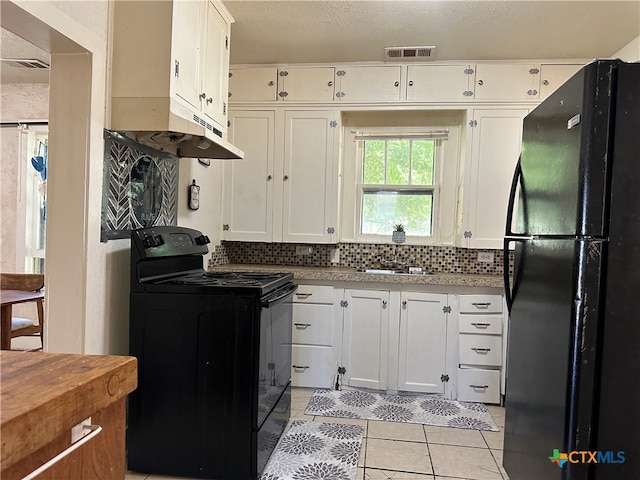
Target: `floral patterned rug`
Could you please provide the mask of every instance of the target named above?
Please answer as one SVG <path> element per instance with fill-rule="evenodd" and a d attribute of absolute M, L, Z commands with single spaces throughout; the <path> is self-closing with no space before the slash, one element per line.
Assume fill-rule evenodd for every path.
<path fill-rule="evenodd" d="M 355 425 L 294 420 L 277 448 L 269 460 L 262 475 L 260 480 L 354 480 L 357 472 L 357 465 L 364 431 L 364 427 Z"/>
<path fill-rule="evenodd" d="M 478 403 L 447 400 L 433 395 L 389 395 L 353 390 L 346 391 L 328 390 L 316 390 L 312 396 L 304 414 L 320 416 L 416 423 L 439 426 L 490 431 L 500 431 L 496 425 L 484 404 Z"/>

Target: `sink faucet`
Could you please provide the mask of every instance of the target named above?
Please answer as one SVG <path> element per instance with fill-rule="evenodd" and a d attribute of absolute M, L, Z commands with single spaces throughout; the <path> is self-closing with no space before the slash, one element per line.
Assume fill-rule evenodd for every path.
<path fill-rule="evenodd" d="M 393 260 L 387 260 L 383 257 L 379 257 L 379 263 L 384 266 L 385 265 L 390 265 L 399 267 L 403 269 L 405 268 L 408 270 L 411 265 L 411 262 L 415 260 L 415 257 L 408 257 L 406 261 L 399 261 L 397 255 L 394 255 Z"/>

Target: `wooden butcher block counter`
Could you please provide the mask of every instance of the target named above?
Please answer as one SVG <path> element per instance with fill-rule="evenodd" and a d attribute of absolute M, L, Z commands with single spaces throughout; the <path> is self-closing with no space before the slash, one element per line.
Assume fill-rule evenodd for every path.
<path fill-rule="evenodd" d="M 72 428 L 91 417 L 89 429 L 82 426 L 74 428 L 74 439 L 85 436 L 84 443 L 67 456 L 34 478 L 58 480 L 101 479 L 108 480 L 125 479 L 125 397 L 137 387 L 137 361 L 134 357 L 0 351 L 0 439 L 1 443 L 0 476 L 3 480 L 22 479 L 72 445 Z"/>

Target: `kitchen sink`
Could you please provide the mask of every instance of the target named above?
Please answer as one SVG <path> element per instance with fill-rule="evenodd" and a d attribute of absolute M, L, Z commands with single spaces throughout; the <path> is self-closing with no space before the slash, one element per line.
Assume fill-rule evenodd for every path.
<path fill-rule="evenodd" d="M 393 270 L 387 269 L 365 269 L 363 273 L 383 274 L 402 275 L 435 275 L 435 273 L 422 271 L 420 272 L 398 272 Z"/>

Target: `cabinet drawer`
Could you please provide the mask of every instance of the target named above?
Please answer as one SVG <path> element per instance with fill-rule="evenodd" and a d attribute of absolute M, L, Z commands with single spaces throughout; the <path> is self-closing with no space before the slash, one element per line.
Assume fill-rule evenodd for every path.
<path fill-rule="evenodd" d="M 502 355 L 502 336 L 479 335 L 459 334 L 459 354 L 460 364 L 494 366 L 500 366 L 502 363 L 501 359 Z"/>
<path fill-rule="evenodd" d="M 498 370 L 462 369 L 458 369 L 458 401 L 468 401 L 500 404 L 500 373 Z"/>
<path fill-rule="evenodd" d="M 332 346 L 333 333 L 332 329 L 333 323 L 333 306 L 322 304 L 299 304 L 293 303 L 293 328 L 292 343 Z"/>
<path fill-rule="evenodd" d="M 332 360 L 332 347 L 292 345 L 292 385 L 300 387 L 331 388 L 333 378 Z"/>
<path fill-rule="evenodd" d="M 294 295 L 294 303 L 314 303 L 333 304 L 334 298 L 333 299 L 334 291 L 333 287 L 326 286 L 306 285 L 298 285 L 298 288 Z"/>
<path fill-rule="evenodd" d="M 459 317 L 459 333 L 495 334 L 500 335 L 502 331 L 501 315 L 492 314 L 490 315 L 486 315 L 482 314 L 474 315 L 461 314 Z"/>
<path fill-rule="evenodd" d="M 460 313 L 502 313 L 502 295 L 459 295 L 459 307 Z"/>

